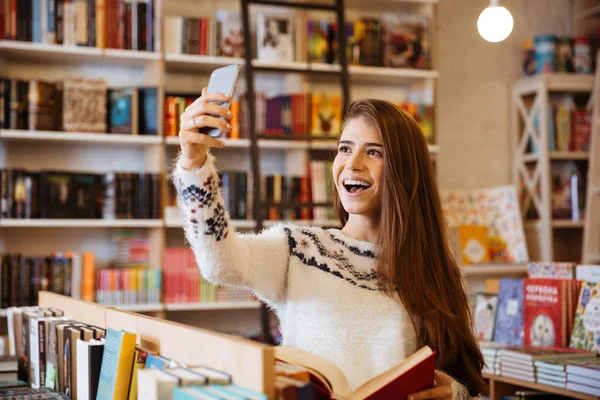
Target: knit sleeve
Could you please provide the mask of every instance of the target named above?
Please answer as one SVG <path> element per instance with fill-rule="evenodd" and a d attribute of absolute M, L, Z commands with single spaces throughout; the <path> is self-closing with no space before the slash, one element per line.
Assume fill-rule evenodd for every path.
<path fill-rule="evenodd" d="M 185 215 L 184 229 L 186 238 L 194 253 L 202 274 L 205 279 L 215 284 L 235 286 L 252 290 L 261 298 L 272 305 L 283 301 L 286 293 L 289 252 L 286 235 L 281 227 L 276 226 L 257 234 L 239 234 L 231 227 L 228 213 L 225 209 L 213 156 L 209 153 L 207 159 L 201 168 L 191 171 L 184 170 L 178 161 L 173 172 L 172 178 L 177 191 L 178 205 Z"/>
<path fill-rule="evenodd" d="M 453 380 L 451 385 L 452 387 L 452 399 L 455 400 L 473 400 L 481 398 L 479 397 L 474 397 L 470 396 L 467 389 L 464 385 L 460 383 L 455 380 Z"/>

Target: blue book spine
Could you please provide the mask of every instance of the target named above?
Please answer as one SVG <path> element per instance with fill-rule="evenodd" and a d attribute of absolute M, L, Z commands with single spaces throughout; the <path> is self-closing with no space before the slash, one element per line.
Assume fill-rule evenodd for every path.
<path fill-rule="evenodd" d="M 520 279 L 500 279 L 500 286 L 494 336 L 494 341 L 516 346 L 522 346 L 524 341 L 523 312 L 524 282 Z"/>
<path fill-rule="evenodd" d="M 146 360 L 145 368 L 154 368 L 161 369 L 168 368 L 170 361 L 169 359 L 156 355 L 152 354 L 148 354 L 148 356 Z"/>
<path fill-rule="evenodd" d="M 120 345 L 123 334 L 108 327 L 107 331 L 103 356 L 96 400 L 112 400 L 115 383 L 119 357 Z"/>
<path fill-rule="evenodd" d="M 32 22 L 33 32 L 32 41 L 35 43 L 41 43 L 41 0 L 32 0 Z"/>
<path fill-rule="evenodd" d="M 46 12 L 47 10 L 47 38 L 51 38 L 50 43 L 55 43 L 56 28 L 55 21 L 55 0 L 48 0 L 47 2 L 48 6 Z"/>

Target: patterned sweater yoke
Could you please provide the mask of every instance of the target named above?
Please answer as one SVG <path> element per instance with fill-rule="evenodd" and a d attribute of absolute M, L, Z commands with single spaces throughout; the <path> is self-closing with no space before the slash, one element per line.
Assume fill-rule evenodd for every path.
<path fill-rule="evenodd" d="M 194 252 L 203 277 L 213 283 L 249 289 L 275 311 L 280 321 L 284 344 L 317 354 L 335 363 L 345 374 L 352 388 L 356 388 L 369 379 L 384 372 L 415 352 L 417 348 L 416 332 L 409 316 L 399 300 L 378 290 L 376 266 L 376 245 L 348 237 L 339 230 L 278 224 L 257 234 L 236 233 L 229 223 L 229 217 L 224 207 L 213 156 L 209 154 L 204 166 L 193 171 L 186 171 L 177 163 L 172 177 L 178 193 L 178 203 L 185 215 L 185 235 Z M 458 382 L 453 382 L 453 395 L 455 399 L 468 398 L 466 388 Z"/>

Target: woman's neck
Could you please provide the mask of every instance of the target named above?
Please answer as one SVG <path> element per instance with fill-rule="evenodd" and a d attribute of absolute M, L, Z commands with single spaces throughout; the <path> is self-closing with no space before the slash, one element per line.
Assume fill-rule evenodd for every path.
<path fill-rule="evenodd" d="M 358 240 L 374 243 L 378 243 L 379 223 L 375 218 L 357 214 L 350 214 L 347 222 L 341 231 L 345 235 Z"/>

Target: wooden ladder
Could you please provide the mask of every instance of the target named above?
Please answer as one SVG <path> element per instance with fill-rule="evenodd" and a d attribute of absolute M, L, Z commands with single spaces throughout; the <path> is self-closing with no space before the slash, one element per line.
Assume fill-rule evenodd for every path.
<path fill-rule="evenodd" d="M 585 264 L 600 264 L 600 52 L 598 52 L 597 57 L 594 87 L 590 101 L 593 107 L 592 129 L 590 146 L 589 151 L 589 160 L 587 190 L 585 220 L 584 224 L 583 253 L 582 262 Z"/>

